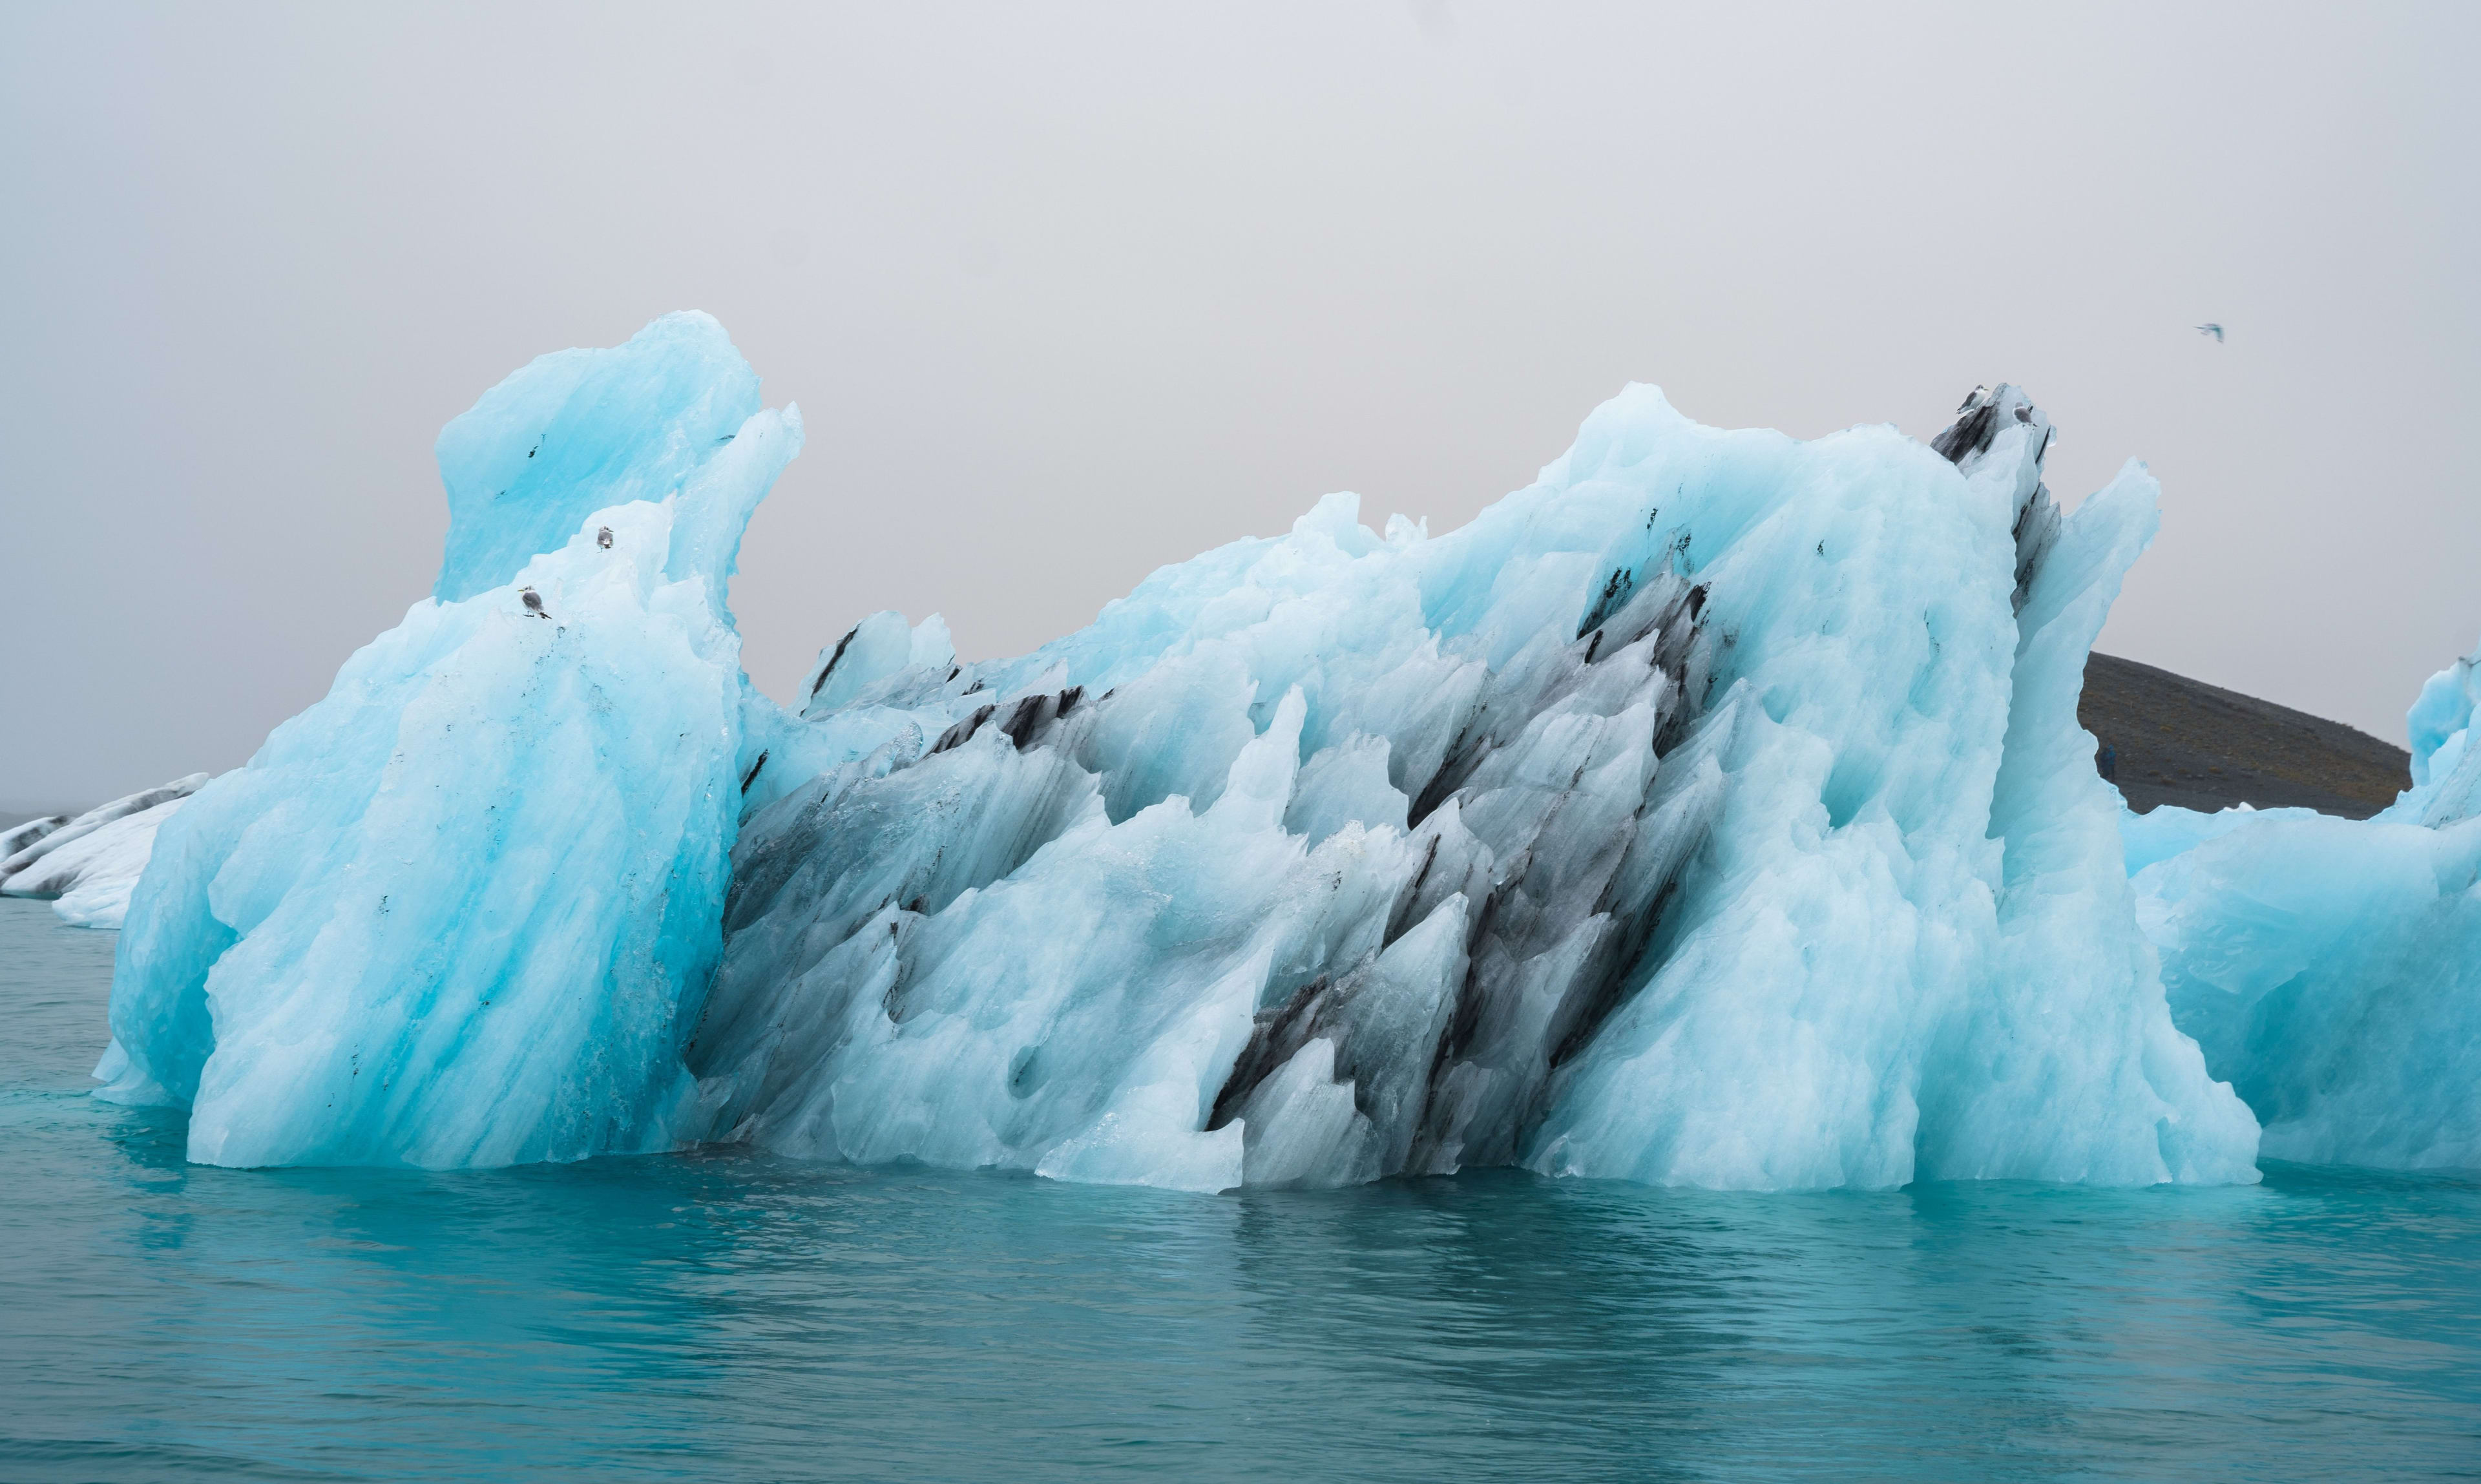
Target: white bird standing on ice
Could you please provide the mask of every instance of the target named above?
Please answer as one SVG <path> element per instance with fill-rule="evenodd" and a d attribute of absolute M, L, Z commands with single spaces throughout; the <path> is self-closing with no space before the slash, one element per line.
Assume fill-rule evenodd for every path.
<path fill-rule="evenodd" d="M 533 616 L 547 617 L 541 598 L 531 586 L 521 588 L 520 597 L 526 612 Z"/>

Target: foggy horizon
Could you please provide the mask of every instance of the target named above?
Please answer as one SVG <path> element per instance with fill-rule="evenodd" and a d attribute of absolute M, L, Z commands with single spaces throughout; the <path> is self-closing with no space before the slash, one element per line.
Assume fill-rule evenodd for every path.
<path fill-rule="evenodd" d="M 441 426 L 538 353 L 619 343 L 660 313 L 698 307 L 721 319 L 776 404 L 801 405 L 809 442 L 751 524 L 732 595 L 750 676 L 779 700 L 849 625 L 877 609 L 946 615 L 967 659 L 1020 653 L 1076 628 L 1155 568 L 1245 535 L 1276 535 L 1329 490 L 1355 489 L 1373 529 L 1397 510 L 1449 531 L 1560 456 L 1592 407 L 1638 380 L 1700 422 L 1814 436 L 1881 422 L 1926 440 L 1976 382 L 2021 384 L 2062 429 L 2048 482 L 2071 507 L 2137 456 L 2163 482 L 2163 524 L 2096 647 L 2402 741 L 2404 708 L 2481 630 L 2464 561 L 2481 529 L 2451 430 L 2476 397 L 2481 299 L 2465 269 L 2481 193 L 2465 155 L 2481 113 L 2459 72 L 2481 18 L 2442 5 L 2336 18 L 2308 8 L 2012 15 L 1969 10 L 1709 17 L 1395 6 L 1182 13 L 737 11 L 731 26 L 658 10 L 380 13 L 13 11 L 0 173 L 26 227 L 0 246 L 20 307 L 0 365 L 13 622 L 1 682 L 20 714 L 0 743 L 0 809 L 61 808 L 237 765 L 431 586 L 447 517 L 430 449 Z"/>

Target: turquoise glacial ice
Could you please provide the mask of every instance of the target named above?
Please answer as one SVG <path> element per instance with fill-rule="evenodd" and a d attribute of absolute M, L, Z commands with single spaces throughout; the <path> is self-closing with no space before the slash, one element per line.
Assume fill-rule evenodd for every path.
<path fill-rule="evenodd" d="M 2395 1168 L 2481 1168 L 2481 753 L 2470 742 L 2481 686 L 2469 657 L 2432 676 L 2408 715 L 2414 787 L 2370 820 L 2337 820 L 2303 810 L 2198 812 L 2162 808 L 2129 824 L 2129 863 L 2179 1026 L 2200 1042 L 2215 1074 L 2231 1080 L 2264 1123 L 2264 1154 L 2292 1160 Z"/>
<path fill-rule="evenodd" d="M 798 413 L 762 411 L 753 376 L 711 319 L 672 315 L 618 349 L 546 356 L 489 393 L 439 439 L 454 521 L 436 591 L 348 664 L 329 695 L 164 820 L 121 939 L 105 1096 L 189 1106 L 193 1159 L 469 1166 L 742 1140 L 798 1157 L 979 1167 L 1193 1189 L 1332 1185 L 1502 1163 L 1565 1175 L 1769 1190 L 1994 1177 L 2121 1185 L 2254 1181 L 2262 1115 L 2270 1152 L 2377 1162 L 2473 1162 L 2466 906 L 2474 857 L 2469 670 L 2423 694 L 2421 786 L 2382 821 L 2125 820 L 2075 714 L 2085 653 L 2155 523 L 2155 484 L 2139 464 L 2066 513 L 2041 482 L 2050 423 L 2014 388 L 1977 392 L 1933 447 L 1871 427 L 1812 441 L 1699 427 L 1643 385 L 1606 403 L 1537 482 L 1445 534 L 1329 495 L 1279 537 L 1240 541 L 1159 571 L 1083 630 L 1013 661 L 960 661 L 944 622 L 875 613 L 828 647 L 788 709 L 747 686 L 724 593 L 744 521 L 800 441 Z M 2450 1089 L 2431 1102 L 2380 1096 L 2388 1057 Z"/>
<path fill-rule="evenodd" d="M 674 315 L 616 351 L 548 356 L 504 382 L 441 436 L 448 484 L 524 463 L 528 446 L 563 446 L 574 482 L 510 482 L 488 500 L 458 500 L 437 593 L 348 661 L 327 697 L 276 730 L 248 766 L 207 784 L 163 825 L 119 942 L 104 1097 L 190 1107 L 189 1157 L 222 1164 L 361 1163 L 460 1167 L 666 1148 L 689 1085 L 679 1055 L 720 949 L 719 919 L 738 818 L 744 684 L 724 595 L 744 523 L 801 440 L 797 411 L 741 410 L 753 378 L 711 318 Z M 719 406 L 739 419 L 716 436 Z"/>
<path fill-rule="evenodd" d="M 451 525 L 433 596 L 442 602 L 460 601 L 510 584 L 532 559 L 565 545 L 589 515 L 610 506 L 666 500 L 760 413 L 759 379 L 712 316 L 677 312 L 655 321 L 619 348 L 548 353 L 506 379 L 442 430 L 434 450 L 450 506 Z"/>

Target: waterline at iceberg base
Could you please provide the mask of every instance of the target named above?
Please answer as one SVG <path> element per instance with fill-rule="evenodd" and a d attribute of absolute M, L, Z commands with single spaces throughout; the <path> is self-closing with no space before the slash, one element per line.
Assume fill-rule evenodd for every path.
<path fill-rule="evenodd" d="M 1976 393 L 1934 447 L 1868 427 L 1814 441 L 1698 427 L 1641 385 L 1596 409 L 1567 456 L 1457 532 L 1362 525 L 1353 496 L 1328 496 L 1280 538 L 1239 542 L 1158 572 L 1085 629 L 1014 661 L 960 663 L 941 622 L 875 614 L 826 649 L 792 714 L 748 685 L 724 595 L 744 523 L 801 439 L 712 319 L 671 315 L 618 349 L 547 355 L 490 392 L 439 440 L 454 524 L 435 593 L 348 663 L 331 693 L 162 821 L 119 941 L 103 1097 L 188 1108 L 188 1157 L 202 1163 L 482 1166 L 733 1141 L 797 1158 L 1029 1170 L 1070 1181 L 1179 1186 L 1328 1185 L 1488 1165 L 1724 1188 L 1888 1187 L 1931 1178 L 2117 1184 L 2254 1182 L 2262 1122 L 2292 1157 L 2395 1165 L 2477 1163 L 2469 894 L 2480 846 L 2462 750 L 2475 689 L 2433 686 L 2415 714 L 2421 787 L 2377 821 L 2155 815 L 2130 831 L 2075 715 L 2084 657 L 2156 521 L 2155 484 L 2139 464 L 2065 514 L 2040 482 L 2050 423 L 2014 388 Z M 2382 883 L 2330 889 L 2355 849 L 2397 865 Z"/>

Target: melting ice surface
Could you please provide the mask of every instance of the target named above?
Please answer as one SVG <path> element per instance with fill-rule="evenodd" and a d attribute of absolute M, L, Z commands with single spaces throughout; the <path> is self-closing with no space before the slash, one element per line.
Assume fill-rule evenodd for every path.
<path fill-rule="evenodd" d="M 170 819 L 130 907 L 114 991 L 108 1097 L 190 1106 L 189 1156 L 203 1162 L 483 1165 L 718 1141 L 868 1164 L 905 1161 L 1186 1188 L 1342 1184 L 1494 1164 L 1655 1183 L 1775 1190 L 1997 1177 L 2111 1185 L 2253 1182 L 2259 1119 L 2285 1084 L 2194 1009 L 2176 913 L 2129 884 L 2116 799 L 2074 716 L 2084 655 L 2155 524 L 2155 485 L 2138 465 L 2064 516 L 2040 481 L 2050 424 L 2012 387 L 1976 395 L 1933 448 L 1875 428 L 1813 441 L 1701 428 L 1639 386 L 1597 409 L 1567 455 L 1465 528 L 1435 536 L 1399 516 L 1371 531 L 1349 495 L 1328 497 L 1280 538 L 1240 542 L 1159 572 L 1084 630 L 1015 661 L 959 664 L 942 623 L 875 614 L 827 649 L 791 714 L 749 690 L 722 595 L 744 521 L 799 439 L 710 319 L 675 315 L 617 350 L 547 356 L 491 392 L 439 440 L 455 523 L 435 595 L 350 662 L 332 693 Z M 2301 1002 L 2268 985 L 2239 1019 Z M 2165 859 L 2194 873 L 2224 841 Z"/>

